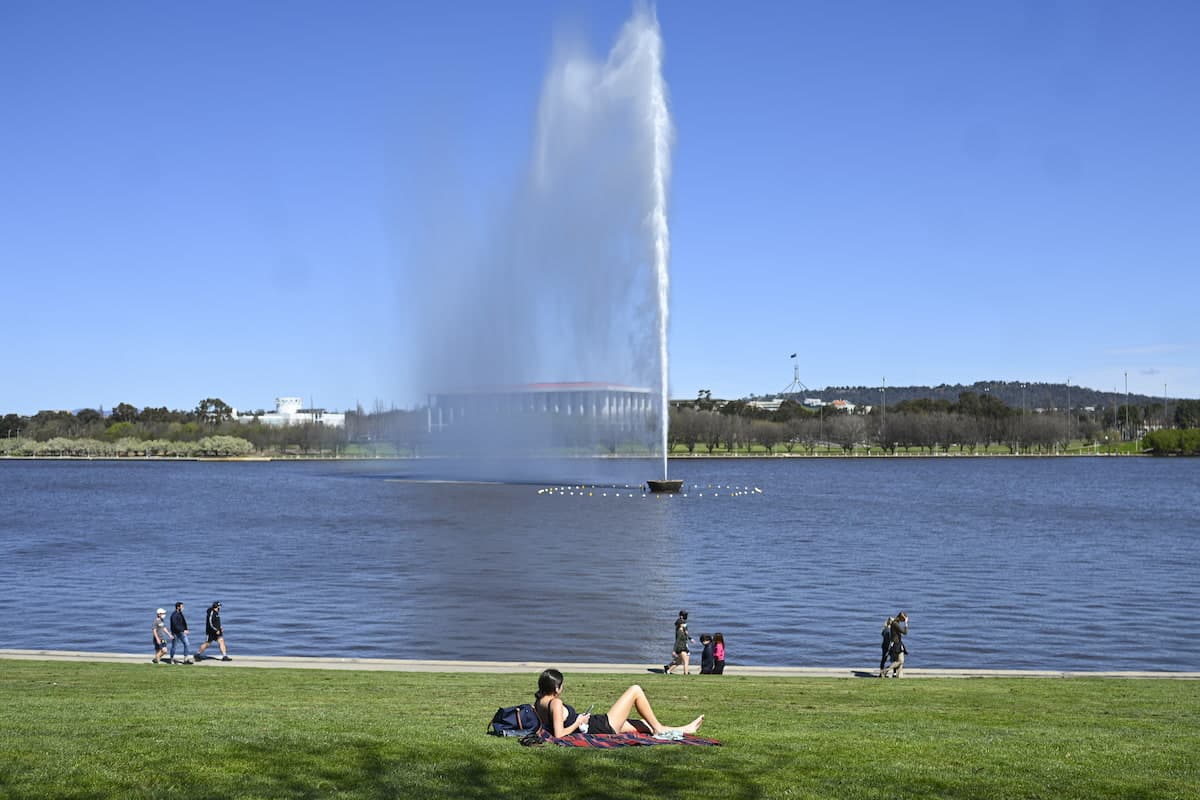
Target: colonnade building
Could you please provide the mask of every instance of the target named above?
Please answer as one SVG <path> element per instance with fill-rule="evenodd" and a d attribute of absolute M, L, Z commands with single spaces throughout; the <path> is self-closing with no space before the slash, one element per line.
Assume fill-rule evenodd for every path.
<path fill-rule="evenodd" d="M 451 433 L 457 430 L 513 425 L 520 427 L 547 427 L 537 423 L 564 423 L 576 433 L 587 430 L 608 435 L 623 434 L 640 439 L 659 415 L 650 389 L 595 382 L 568 382 L 564 383 L 540 383 L 430 395 L 427 410 L 428 432 L 436 437 L 440 433 Z"/>

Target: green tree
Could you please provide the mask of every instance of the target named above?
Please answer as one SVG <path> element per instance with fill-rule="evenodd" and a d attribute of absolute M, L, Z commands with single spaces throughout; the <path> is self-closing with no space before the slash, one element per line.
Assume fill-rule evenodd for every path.
<path fill-rule="evenodd" d="M 1174 411 L 1174 418 L 1176 426 L 1182 428 L 1200 428 L 1200 400 L 1180 400 L 1175 404 Z"/>
<path fill-rule="evenodd" d="M 87 408 L 79 410 L 75 415 L 77 420 L 85 426 L 91 426 L 103 420 L 103 417 L 100 412 L 94 409 Z"/>
<path fill-rule="evenodd" d="M 212 426 L 231 420 L 233 415 L 233 408 L 218 398 L 207 398 L 199 402 L 194 412 L 197 420 L 204 424 Z"/>
<path fill-rule="evenodd" d="M 69 411 L 53 410 L 40 410 L 29 419 L 28 433 L 31 437 L 43 442 L 58 437 L 69 437 L 75 434 L 76 422 L 74 417 Z"/>
<path fill-rule="evenodd" d="M 1148 433 L 1143 439 L 1143 446 L 1154 455 L 1195 455 L 1200 454 L 1200 429 L 1162 429 Z"/>
<path fill-rule="evenodd" d="M 114 448 L 118 455 L 141 455 L 147 453 L 146 444 L 136 437 L 130 436 L 115 439 Z"/>
<path fill-rule="evenodd" d="M 204 436 L 196 445 L 199 452 L 215 456 L 232 456 L 247 455 L 253 451 L 253 446 L 247 441 L 238 437 L 222 435 Z"/>
<path fill-rule="evenodd" d="M 29 424 L 29 418 L 16 414 L 10 413 L 5 415 L 0 421 L 0 437 L 9 438 L 13 438 L 19 436 L 23 430 L 27 428 Z"/>
<path fill-rule="evenodd" d="M 143 424 L 164 424 L 174 422 L 184 422 L 189 421 L 189 413 L 182 411 L 170 410 L 165 407 L 145 407 L 137 416 L 137 421 Z"/>
<path fill-rule="evenodd" d="M 138 421 L 139 413 L 137 408 L 125 402 L 120 402 L 111 412 L 109 417 L 110 423 L 131 422 Z"/>
<path fill-rule="evenodd" d="M 110 442 L 114 442 L 126 438 L 134 438 L 136 431 L 133 421 L 121 421 L 108 426 L 104 433 L 105 439 Z"/>

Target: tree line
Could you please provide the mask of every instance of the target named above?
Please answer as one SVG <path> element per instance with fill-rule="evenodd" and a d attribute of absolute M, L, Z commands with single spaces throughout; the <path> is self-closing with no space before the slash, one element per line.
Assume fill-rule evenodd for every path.
<path fill-rule="evenodd" d="M 744 400 L 721 404 L 704 398 L 672 405 L 667 439 L 672 451 L 707 452 L 759 448 L 767 452 L 806 453 L 873 447 L 888 452 L 975 452 L 999 445 L 1011 452 L 1053 452 L 1072 445 L 1099 445 L 1140 440 L 1145 449 L 1153 453 L 1195 455 L 1200 449 L 1190 431 L 1200 428 L 1200 400 L 1179 400 L 1171 405 L 1173 428 L 1162 424 L 1165 406 L 1152 402 L 1089 410 L 1035 412 L 1010 406 L 991 393 L 961 392 L 956 400 L 916 398 L 861 413 L 838 411 L 831 407 L 810 408 L 789 399 L 776 410 L 766 411 Z M 234 420 L 232 408 L 218 398 L 206 398 L 187 411 L 119 404 L 107 415 L 96 409 L 39 412 L 28 416 L 9 413 L 0 418 L 0 455 L 109 457 L 118 456 L 192 457 L 261 454 L 342 455 L 350 448 L 362 455 L 422 455 L 431 441 L 424 409 L 347 411 L 345 428 L 313 424 L 277 426 Z M 618 442 L 599 443 L 605 452 L 618 452 Z"/>
<path fill-rule="evenodd" d="M 360 408 L 347 413 L 345 428 L 309 423 L 273 427 L 258 420 L 236 421 L 233 408 L 219 398 L 205 398 L 190 410 L 174 410 L 163 407 L 138 408 L 122 401 L 107 414 L 92 408 L 77 411 L 45 410 L 29 416 L 9 413 L 0 418 L 0 455 L 101 457 L 134 456 L 181 457 L 247 455 L 253 453 L 340 456 L 349 444 L 359 443 L 366 453 L 378 455 L 379 447 L 387 445 L 386 453 L 418 451 L 426 427 L 424 412 L 376 409 L 372 414 Z"/>
<path fill-rule="evenodd" d="M 1141 406 L 1156 404 L 1161 409 L 1164 405 L 1172 409 L 1178 400 L 1140 394 L 1098 390 L 1082 386 L 1060 383 L 1017 381 L 978 381 L 971 384 L 942 384 L 934 386 L 911 385 L 831 386 L 821 389 L 776 395 L 799 402 L 811 398 L 827 401 L 842 399 L 857 405 L 885 405 L 889 408 L 904 401 L 925 399 L 954 402 L 964 393 L 973 393 L 980 396 L 989 395 L 1012 407 L 1038 411 L 1089 408 L 1099 409 L 1125 403 Z"/>
<path fill-rule="evenodd" d="M 768 452 L 813 452 L 837 447 L 849 453 L 860 447 L 875 447 L 887 452 L 981 451 L 998 445 L 1012 452 L 1054 452 L 1075 444 L 1096 446 L 1136 440 L 1163 428 L 1164 407 L 1161 403 L 1129 404 L 1094 410 L 1035 411 L 1011 407 L 993 394 L 962 391 L 957 400 L 916 398 L 887 407 L 875 406 L 869 412 L 843 411 L 827 406 L 813 409 L 792 400 L 784 400 L 777 410 L 767 411 L 742 400 L 721 405 L 704 397 L 673 405 L 668 439 L 671 449 L 683 448 L 690 452 L 730 451 L 756 446 Z M 1200 400 L 1179 400 L 1173 406 L 1172 421 L 1178 429 L 1200 428 Z M 1146 441 L 1145 447 L 1157 453 L 1155 446 Z"/>

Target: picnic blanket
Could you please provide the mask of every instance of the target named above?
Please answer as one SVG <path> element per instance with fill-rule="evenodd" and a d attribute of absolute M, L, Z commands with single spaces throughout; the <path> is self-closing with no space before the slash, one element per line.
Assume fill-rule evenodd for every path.
<path fill-rule="evenodd" d="M 633 746 L 669 745 L 720 746 L 720 741 L 691 735 L 684 735 L 680 738 L 661 739 L 651 735 L 635 733 L 597 734 L 574 733 L 564 737 L 555 737 L 542 730 L 521 739 L 521 744 L 527 746 L 536 746 L 548 743 L 566 747 L 593 748 L 608 749 Z"/>

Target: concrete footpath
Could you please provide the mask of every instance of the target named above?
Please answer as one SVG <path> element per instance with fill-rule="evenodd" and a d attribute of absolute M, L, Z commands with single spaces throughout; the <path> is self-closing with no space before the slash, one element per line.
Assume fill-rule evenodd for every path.
<path fill-rule="evenodd" d="M 656 676 L 662 680 L 685 680 L 692 676 L 673 675 L 663 676 L 661 667 L 642 664 L 615 664 L 525 661 L 521 662 L 375 659 L 366 658 L 296 657 L 259 656 L 234 654 L 231 661 L 207 658 L 193 666 L 206 669 L 264 668 L 461 673 L 536 673 L 547 667 L 555 667 L 566 673 L 624 674 L 634 676 Z M 1200 680 L 1200 672 L 1128 671 L 1090 671 L 904 668 L 904 678 L 1119 678 Z M 0 649 L 0 659 L 100 663 L 144 664 L 152 668 L 164 668 L 150 663 L 150 655 L 42 650 Z M 727 665 L 725 674 L 731 676 L 756 676 L 822 678 L 875 678 L 879 672 L 869 666 L 842 668 L 812 667 L 762 667 Z"/>

